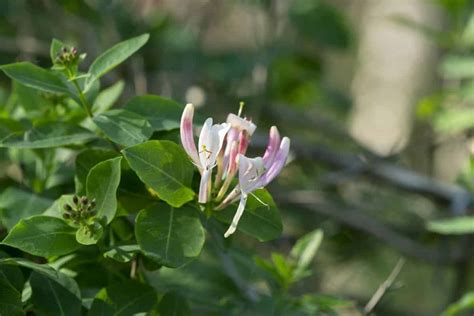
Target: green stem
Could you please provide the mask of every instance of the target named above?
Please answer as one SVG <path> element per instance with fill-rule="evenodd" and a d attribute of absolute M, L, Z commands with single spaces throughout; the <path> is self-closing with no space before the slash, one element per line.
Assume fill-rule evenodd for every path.
<path fill-rule="evenodd" d="M 71 70 L 70 68 L 66 68 L 68 73 L 69 78 L 68 78 L 73 84 L 75 88 L 79 95 L 79 98 L 81 102 L 81 104 L 84 108 L 88 116 L 92 118 L 93 116 L 93 114 L 91 110 L 91 107 L 88 102 L 83 92 L 79 86 L 79 85 L 74 77 L 74 75 Z"/>

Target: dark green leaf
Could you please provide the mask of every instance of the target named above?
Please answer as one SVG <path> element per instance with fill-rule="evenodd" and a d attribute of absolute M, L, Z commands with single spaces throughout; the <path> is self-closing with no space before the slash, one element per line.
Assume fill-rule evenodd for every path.
<path fill-rule="evenodd" d="M 104 253 L 104 257 L 112 258 L 113 259 L 119 262 L 125 263 L 130 261 L 134 258 L 136 254 L 140 252 L 140 249 L 138 245 L 124 245 L 120 246 L 116 246 Z"/>
<path fill-rule="evenodd" d="M 2 192 L 0 196 L 0 222 L 9 230 L 22 218 L 40 214 L 48 208 L 53 202 L 46 198 L 41 197 L 33 193 L 24 191 L 13 187 L 9 187 Z"/>
<path fill-rule="evenodd" d="M 117 202 L 116 193 L 120 182 L 121 168 L 121 161 L 122 157 L 117 157 L 99 163 L 91 169 L 87 177 L 87 196 L 91 199 L 96 198 L 96 205 L 95 210 L 99 219 L 104 218 L 107 224 L 111 222 L 115 215 L 117 208 Z"/>
<path fill-rule="evenodd" d="M 86 181 L 90 170 L 96 165 L 100 162 L 119 156 L 119 153 L 111 150 L 93 149 L 86 149 L 79 154 L 76 158 L 75 164 L 76 172 L 76 176 L 75 180 L 76 184 L 76 190 L 77 194 L 84 195 L 86 194 Z"/>
<path fill-rule="evenodd" d="M 137 241 L 142 251 L 147 255 L 163 265 L 173 267 L 177 267 L 182 265 L 199 255 L 205 240 L 205 233 L 200 221 L 197 211 L 188 206 L 177 209 L 164 204 L 156 204 L 146 209 L 141 211 L 137 217 L 135 231 Z"/>
<path fill-rule="evenodd" d="M 58 315 L 59 316 L 69 316 L 80 315 L 81 307 L 81 302 L 77 295 L 68 288 L 45 275 L 34 270 L 30 278 L 30 284 L 32 288 L 32 294 L 31 301 L 33 305 L 33 309 L 37 315 L 42 316 Z"/>
<path fill-rule="evenodd" d="M 190 188 L 193 172 L 193 167 L 189 159 L 183 149 L 175 143 L 168 141 L 158 141 L 154 140 L 125 149 L 123 153 L 132 168 L 137 174 L 141 180 L 155 191 L 159 197 L 174 207 L 179 207 L 194 198 L 194 193 Z"/>
<path fill-rule="evenodd" d="M 138 114 L 146 118 L 150 123 L 154 131 L 165 131 L 179 128 L 183 107 L 182 105 L 172 100 L 158 96 L 148 95 L 144 96 L 138 96 L 132 99 L 126 104 L 124 108 L 130 111 Z"/>
<path fill-rule="evenodd" d="M 67 124 L 56 122 L 58 123 L 47 123 L 49 124 L 33 128 L 23 133 L 17 134 L 13 134 L 7 137 L 0 142 L 0 147 L 19 148 L 50 148 L 70 145 L 81 144 L 94 138 L 96 136 L 85 129 L 78 126 L 67 125 Z"/>
<path fill-rule="evenodd" d="M 90 67 L 88 72 L 91 76 L 87 78 L 86 85 L 86 90 L 88 90 L 89 86 L 96 80 L 111 70 L 124 61 L 143 46 L 147 42 L 149 38 L 149 34 L 145 34 L 138 36 L 119 43 L 115 45 L 103 53 L 99 56 L 94 61 Z"/>
<path fill-rule="evenodd" d="M 0 269 L 0 315 L 16 316 L 25 315 L 22 307 L 21 296 L 21 292 L 10 283 L 7 278 L 2 277 L 2 272 Z"/>
<path fill-rule="evenodd" d="M 30 284 L 32 288 L 32 295 L 31 300 L 34 306 L 34 310 L 37 315 L 59 315 L 70 316 L 79 315 L 81 307 L 81 301 L 79 288 L 76 282 L 68 276 L 54 269 L 47 265 L 42 265 L 31 262 L 24 259 L 16 258 L 7 258 L 5 259 L 0 259 L 0 265 L 18 265 L 33 270 L 30 280 Z"/>
<path fill-rule="evenodd" d="M 261 241 L 267 241 L 280 237 L 282 230 L 282 224 L 279 212 L 270 194 L 265 189 L 261 189 L 254 192 L 254 193 L 265 205 L 264 205 L 253 196 L 249 196 L 244 213 L 238 224 L 237 230 L 247 234 Z M 222 211 L 216 213 L 216 217 L 221 221 L 227 224 L 230 224 L 237 209 L 237 205 L 233 205 Z"/>
<path fill-rule="evenodd" d="M 160 316 L 186 316 L 191 315 L 191 311 L 189 305 L 184 297 L 175 292 L 167 292 L 160 301 L 158 307 L 158 311 Z"/>
<path fill-rule="evenodd" d="M 34 216 L 29 218 L 23 219 L 18 222 L 1 243 L 17 248 L 34 255 L 46 257 L 63 255 L 71 252 L 80 247 L 75 238 L 75 229 L 69 226 L 62 220 L 56 217 L 42 216 Z"/>
<path fill-rule="evenodd" d="M 148 121 L 143 117 L 130 111 L 119 109 L 114 110 L 110 110 L 94 118 L 94 121 L 99 128 L 114 142 L 125 146 L 131 146 L 142 143 L 149 139 L 153 132 L 153 130 Z"/>
<path fill-rule="evenodd" d="M 69 94 L 69 89 L 59 76 L 52 72 L 28 62 L 21 62 L 17 63 L 0 66 L 0 69 L 8 76 L 26 86 L 48 92 Z"/>
<path fill-rule="evenodd" d="M 154 289 L 148 285 L 131 281 L 126 281 L 124 282 L 109 286 L 105 289 L 100 291 L 94 300 L 88 316 L 113 316 L 124 316 L 137 315 L 143 313 L 143 316 L 154 307 L 157 302 L 157 295 Z"/>

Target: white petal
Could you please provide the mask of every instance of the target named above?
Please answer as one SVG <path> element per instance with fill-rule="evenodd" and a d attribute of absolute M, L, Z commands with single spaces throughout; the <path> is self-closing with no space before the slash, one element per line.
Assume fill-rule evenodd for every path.
<path fill-rule="evenodd" d="M 234 216 L 231 224 L 227 231 L 225 232 L 224 237 L 226 238 L 228 237 L 235 232 L 239 221 L 244 212 L 247 200 L 247 195 L 242 194 L 239 205 L 237 210 Z"/>

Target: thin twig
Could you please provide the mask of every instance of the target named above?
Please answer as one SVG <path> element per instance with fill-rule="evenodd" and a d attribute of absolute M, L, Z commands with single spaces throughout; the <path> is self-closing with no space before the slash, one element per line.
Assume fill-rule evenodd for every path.
<path fill-rule="evenodd" d="M 364 308 L 364 315 L 367 315 L 371 313 L 375 307 L 380 301 L 387 290 L 391 288 L 396 279 L 401 271 L 405 263 L 405 260 L 402 256 L 397 262 L 397 263 L 387 278 L 378 288 L 374 294 Z"/>

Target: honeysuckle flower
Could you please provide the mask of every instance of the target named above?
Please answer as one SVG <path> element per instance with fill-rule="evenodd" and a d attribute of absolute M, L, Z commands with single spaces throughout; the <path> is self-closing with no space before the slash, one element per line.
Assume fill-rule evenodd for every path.
<path fill-rule="evenodd" d="M 221 150 L 225 136 L 230 127 L 228 123 L 214 124 L 212 118 L 208 118 L 205 122 L 201 130 L 198 143 L 198 151 L 195 144 L 192 124 L 194 112 L 194 108 L 192 104 L 187 104 L 183 112 L 181 120 L 181 128 L 180 132 L 182 145 L 186 152 L 193 162 L 198 168 L 201 174 L 201 178 L 198 199 L 199 203 L 207 203 L 210 192 L 212 170 L 215 166 L 218 155 Z"/>
<path fill-rule="evenodd" d="M 216 161 L 223 144 L 225 136 L 229 129 L 229 125 L 227 123 L 217 124 L 213 124 L 212 118 L 208 118 L 203 125 L 200 135 L 198 144 L 200 165 L 203 170 L 201 180 L 199 194 L 199 203 L 206 203 L 208 199 L 211 185 L 210 185 L 212 170 L 216 165 Z"/>
<path fill-rule="evenodd" d="M 235 232 L 239 221 L 245 209 L 248 197 L 252 192 L 269 184 L 281 171 L 285 163 L 289 153 L 290 139 L 285 136 L 276 147 L 276 140 L 279 140 L 279 133 L 276 129 L 270 131 L 270 138 L 266 153 L 270 153 L 263 157 L 249 158 L 243 155 L 238 155 L 239 165 L 239 183 L 237 188 L 233 190 L 223 202 L 224 205 L 232 201 L 240 195 L 240 200 L 239 205 L 230 226 L 224 235 L 226 238 Z"/>

